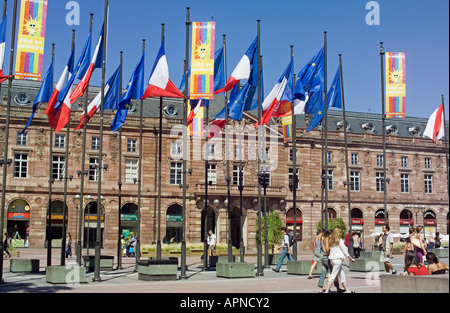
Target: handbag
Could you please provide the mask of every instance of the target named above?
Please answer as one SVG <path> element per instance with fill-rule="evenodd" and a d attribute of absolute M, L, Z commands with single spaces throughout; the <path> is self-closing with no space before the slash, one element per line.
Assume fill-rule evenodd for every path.
<path fill-rule="evenodd" d="M 419 239 L 415 238 L 413 238 L 412 237 L 411 242 L 415 247 L 420 248 L 421 248 L 421 247 Z"/>

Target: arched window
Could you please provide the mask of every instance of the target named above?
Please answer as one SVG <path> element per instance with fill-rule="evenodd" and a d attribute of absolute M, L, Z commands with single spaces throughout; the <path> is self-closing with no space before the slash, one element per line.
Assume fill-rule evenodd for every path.
<path fill-rule="evenodd" d="M 166 214 L 166 234 L 165 238 L 162 242 L 177 243 L 181 242 L 182 238 L 182 229 L 183 217 L 182 206 L 177 204 L 173 204 L 167 209 Z"/>

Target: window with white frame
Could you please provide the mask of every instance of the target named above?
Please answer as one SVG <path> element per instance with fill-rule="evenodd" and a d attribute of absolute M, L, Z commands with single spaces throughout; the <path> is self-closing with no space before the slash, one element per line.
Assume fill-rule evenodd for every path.
<path fill-rule="evenodd" d="M 172 142 L 171 151 L 171 155 L 174 156 L 180 156 L 182 153 L 182 146 L 181 142 L 175 141 L 176 142 Z"/>
<path fill-rule="evenodd" d="M 91 146 L 91 150 L 95 151 L 99 151 L 100 149 L 100 138 L 98 137 L 93 137 L 92 140 Z"/>
<path fill-rule="evenodd" d="M 384 158 L 383 155 L 377 155 L 377 166 L 379 167 L 383 166 L 384 162 L 384 160 L 383 162 Z"/>
<path fill-rule="evenodd" d="M 98 172 L 99 158 L 97 157 L 90 157 L 89 160 L 89 173 L 88 178 L 89 176 L 89 181 L 98 181 L 98 176 L 99 178 Z"/>
<path fill-rule="evenodd" d="M 333 161 L 332 158 L 333 160 L 332 156 L 332 152 L 330 151 L 328 151 L 327 154 L 327 162 L 330 164 L 334 163 L 331 161 Z"/>
<path fill-rule="evenodd" d="M 407 168 L 408 166 L 408 157 L 406 156 L 401 156 L 401 167 L 403 168 Z"/>
<path fill-rule="evenodd" d="M 14 160 L 14 164 L 13 173 L 14 178 L 27 178 L 28 168 L 28 155 L 26 154 L 15 154 Z"/>
<path fill-rule="evenodd" d="M 138 160 L 132 159 L 126 159 L 125 162 L 125 182 L 128 183 L 134 183 L 138 178 Z"/>
<path fill-rule="evenodd" d="M 333 189 L 334 184 L 333 183 L 333 174 L 334 174 L 333 170 L 329 170 L 328 173 L 328 190 L 332 191 Z"/>
<path fill-rule="evenodd" d="M 290 189 L 293 184 L 293 177 L 294 179 L 293 172 L 293 168 L 289 168 L 289 187 Z M 297 180 L 296 184 L 296 188 L 297 190 L 301 189 L 299 187 L 299 170 L 297 167 L 296 172 L 296 180 Z"/>
<path fill-rule="evenodd" d="M 403 173 L 401 175 L 401 192 L 404 193 L 409 193 L 409 174 Z"/>
<path fill-rule="evenodd" d="M 351 164 L 353 165 L 357 165 L 359 164 L 358 153 L 351 153 Z"/>
<path fill-rule="evenodd" d="M 55 137 L 55 143 L 54 147 L 58 149 L 63 149 L 65 146 L 65 135 L 60 134 L 56 134 Z"/>
<path fill-rule="evenodd" d="M 174 185 L 178 185 L 182 184 L 182 163 L 178 162 L 171 162 L 170 171 L 170 184 Z"/>
<path fill-rule="evenodd" d="M 425 167 L 426 169 L 430 169 L 432 168 L 431 165 L 431 158 L 425 158 Z"/>
<path fill-rule="evenodd" d="M 213 184 L 217 184 L 217 165 L 215 164 L 210 164 L 209 162 L 208 167 L 208 171 L 207 175 L 208 185 L 209 183 Z"/>
<path fill-rule="evenodd" d="M 270 186 L 271 180 L 271 171 L 270 166 L 263 166 L 262 165 L 260 174 L 261 176 L 261 181 L 264 185 L 265 182 L 266 187 L 269 186 Z"/>
<path fill-rule="evenodd" d="M 376 191 L 379 192 L 384 192 L 384 173 L 381 172 L 377 172 L 376 175 Z"/>
<path fill-rule="evenodd" d="M 52 169 L 52 175 L 53 179 L 57 180 L 61 180 L 64 178 L 65 166 L 65 156 L 53 156 Z"/>
<path fill-rule="evenodd" d="M 433 192 L 433 186 L 432 175 L 428 174 L 427 174 L 425 175 L 424 175 L 425 193 L 428 194 L 432 194 Z"/>
<path fill-rule="evenodd" d="M 237 186 L 240 185 L 240 177 L 241 173 L 240 170 L 240 166 L 238 165 L 233 165 L 233 175 L 232 184 Z M 244 184 L 244 169 L 242 169 L 242 184 Z"/>
<path fill-rule="evenodd" d="M 19 146 L 27 146 L 27 144 L 28 134 L 26 132 L 22 134 L 21 135 L 19 131 L 17 134 L 16 145 Z"/>
<path fill-rule="evenodd" d="M 135 139 L 127 139 L 127 152 L 130 153 L 137 153 L 137 140 Z"/>
<path fill-rule="evenodd" d="M 358 171 L 351 171 L 350 174 L 350 190 L 353 191 L 360 191 L 360 172 Z"/>
<path fill-rule="evenodd" d="M 234 154 L 235 160 L 244 160 L 244 149 L 243 145 L 239 146 L 240 145 L 235 145 L 234 148 Z"/>
<path fill-rule="evenodd" d="M 213 158 L 215 155 L 215 144 L 208 143 L 207 146 L 207 155 L 208 159 L 211 158 Z"/>

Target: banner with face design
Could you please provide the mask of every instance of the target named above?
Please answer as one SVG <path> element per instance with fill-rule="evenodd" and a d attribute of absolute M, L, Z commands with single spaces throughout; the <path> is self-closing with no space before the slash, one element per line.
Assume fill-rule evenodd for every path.
<path fill-rule="evenodd" d="M 401 52 L 385 52 L 385 65 L 386 69 L 385 73 L 386 77 L 385 79 L 386 83 L 386 118 L 405 118 L 406 83 L 405 58 L 405 53 Z"/>
<path fill-rule="evenodd" d="M 191 57 L 192 55 L 190 82 L 190 99 L 213 99 L 214 89 L 214 68 L 215 46 L 215 22 L 192 22 L 192 50 Z"/>

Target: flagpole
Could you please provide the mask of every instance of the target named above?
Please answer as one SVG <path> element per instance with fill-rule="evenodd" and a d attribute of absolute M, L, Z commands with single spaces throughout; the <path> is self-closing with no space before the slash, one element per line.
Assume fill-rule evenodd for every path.
<path fill-rule="evenodd" d="M 342 58 L 340 53 L 339 56 L 339 61 L 340 77 L 341 99 L 342 105 L 343 123 L 345 150 L 346 175 L 347 198 L 348 202 L 348 216 L 350 240 L 350 246 L 349 251 L 352 256 L 354 255 L 353 250 L 352 222 L 351 213 L 352 208 L 351 207 L 351 195 L 350 186 L 349 169 L 348 150 L 347 129 L 346 114 L 345 103 L 344 90 L 343 79 L 343 75 Z"/>
<path fill-rule="evenodd" d="M 443 113 L 444 119 L 443 117 L 444 133 L 444 138 L 446 155 L 446 159 L 447 177 L 447 188 L 448 194 L 449 204 L 450 206 L 450 180 L 449 175 L 450 177 L 449 168 L 449 158 L 447 142 L 448 139 L 447 134 L 445 118 L 445 109 L 444 100 L 444 96 L 443 94 L 441 95 L 442 99 Z"/>
<path fill-rule="evenodd" d="M 297 172 L 297 145 L 296 140 L 297 142 L 296 129 L 296 119 L 294 109 L 294 104 L 293 100 L 291 104 L 292 118 L 292 122 L 291 126 L 292 128 L 292 136 L 293 166 L 293 178 L 292 182 L 293 204 L 293 231 L 295 242 L 293 249 L 293 256 L 294 260 L 297 260 L 297 240 L 296 242 L 297 234 L 297 225 L 296 202 L 296 197 L 298 181 Z M 291 61 L 294 57 L 293 45 L 290 45 L 290 51 Z M 293 89 L 295 89 L 295 78 L 293 84 L 294 84 Z"/>
<path fill-rule="evenodd" d="M 122 252 L 121 229 L 121 218 L 122 196 L 122 139 L 122 126 L 119 129 L 119 158 L 118 181 L 118 226 L 117 259 L 118 261 L 117 266 L 117 270 L 123 269 L 122 264 Z M 119 94 L 121 99 L 123 94 L 122 90 L 123 82 L 123 51 L 120 51 L 120 89 Z"/>
<path fill-rule="evenodd" d="M 187 279 L 186 272 L 186 199 L 187 179 L 186 175 L 187 173 L 186 168 L 187 164 L 186 160 L 188 151 L 187 150 L 187 107 L 189 95 L 188 65 L 189 63 L 189 48 L 190 24 L 191 26 L 190 17 L 190 7 L 186 7 L 186 49 L 186 57 L 184 66 L 185 76 L 185 96 L 183 110 L 183 123 L 184 127 L 183 136 L 183 198 L 183 210 L 182 233 L 181 256 L 181 279 Z"/>
<path fill-rule="evenodd" d="M 101 229 L 102 203 L 101 202 L 102 181 L 103 159 L 103 128 L 105 93 L 105 84 L 106 62 L 107 43 L 108 23 L 108 13 L 109 1 L 105 0 L 104 17 L 104 22 L 103 47 L 102 70 L 101 102 L 100 115 L 100 144 L 99 148 L 98 173 L 98 182 L 97 205 L 97 223 L 95 247 L 94 273 L 93 282 L 101 282 L 100 271 L 101 247 L 102 234 Z"/>
<path fill-rule="evenodd" d="M 68 208 L 67 204 L 67 200 L 68 176 L 68 163 L 69 153 L 70 131 L 70 123 L 72 110 L 69 114 L 69 118 L 66 127 L 66 135 L 65 142 L 66 140 L 65 151 L 64 176 L 63 202 L 63 211 L 62 230 L 62 234 L 60 254 L 60 265 L 63 266 L 65 265 L 65 257 L 66 235 L 66 215 L 68 214 L 67 209 Z M 74 49 L 75 43 L 75 35 L 76 31 L 74 28 L 72 31 L 72 50 Z M 74 72 L 73 75 L 77 75 Z M 61 105 L 65 105 L 62 102 Z"/>
<path fill-rule="evenodd" d="M 50 134 L 49 157 L 49 195 L 48 214 L 47 212 L 48 220 L 46 228 L 47 230 L 47 266 L 51 266 L 52 262 L 51 263 L 52 253 L 52 242 L 51 244 L 52 238 L 51 228 L 52 214 L 52 184 L 54 183 L 52 170 L 53 171 L 52 165 L 53 163 L 53 129 L 50 125 Z M 55 53 L 55 45 L 56 44 L 52 43 L 52 62 L 54 65 Z M 53 80 L 54 66 L 52 69 L 52 82 Z"/>
<path fill-rule="evenodd" d="M 162 175 L 162 131 L 163 109 L 163 99 L 164 98 L 160 97 L 159 118 L 159 149 L 158 153 L 159 153 L 158 157 L 159 161 L 158 166 L 158 216 L 157 235 L 157 239 L 156 246 L 157 250 L 156 254 L 157 260 L 161 260 L 161 195 L 162 189 L 161 185 Z M 165 29 L 164 26 L 166 24 L 162 24 L 161 33 L 161 44 L 164 40 L 164 34 Z"/>
<path fill-rule="evenodd" d="M 3 19 L 4 19 L 7 13 L 7 0 L 4 0 L 3 15 Z M 0 82 L 0 94 L 1 96 L 1 91 L 2 85 Z M 0 101 L 4 101 L 2 100 L 0 100 Z"/>
<path fill-rule="evenodd" d="M 80 267 L 82 264 L 82 245 L 81 241 L 82 233 L 82 228 L 84 212 L 84 178 L 87 173 L 85 173 L 85 165 L 86 143 L 87 122 L 88 106 L 88 102 L 89 84 L 86 89 L 86 93 L 84 103 L 84 117 L 83 134 L 82 149 L 81 170 L 80 177 L 81 175 L 80 182 L 80 205 L 79 203 L 80 208 L 79 223 L 78 227 L 79 227 L 77 242 L 77 262 Z M 90 15 L 90 26 L 89 31 L 92 32 L 93 18 L 94 14 L 92 12 Z"/>
<path fill-rule="evenodd" d="M 381 95 L 382 109 L 382 127 L 381 132 L 382 130 L 383 148 L 383 172 L 384 206 L 384 219 L 386 225 L 387 223 L 387 188 L 386 181 L 387 183 L 386 162 L 386 142 L 385 138 L 386 133 L 385 120 L 386 117 L 385 112 L 385 89 L 384 58 L 385 53 L 383 47 L 383 42 L 380 42 L 380 51 L 381 73 L 381 89 L 382 97 Z"/>
<path fill-rule="evenodd" d="M 262 265 L 262 239 L 261 221 L 262 217 L 261 204 L 261 181 L 259 177 L 261 172 L 261 159 L 262 143 L 261 137 L 262 125 L 261 90 L 260 86 L 261 82 L 261 76 L 260 71 L 261 65 L 260 42 L 260 24 L 261 20 L 257 20 L 257 47 L 258 69 L 258 225 L 257 248 L 257 269 L 256 276 L 264 276 Z"/>
<path fill-rule="evenodd" d="M 138 264 L 140 260 L 140 247 L 141 225 L 141 200 L 142 178 L 142 165 L 143 155 L 142 157 L 143 149 L 143 130 L 144 124 L 143 109 L 144 111 L 143 104 L 143 100 L 141 97 L 140 104 L 140 119 L 139 142 L 139 149 L 138 172 L 138 212 L 136 236 L 135 255 L 135 271 L 139 270 L 138 269 Z M 146 53 L 145 52 L 145 44 L 146 40 L 142 38 L 142 54 Z"/>
<path fill-rule="evenodd" d="M 231 201 L 230 184 L 231 178 L 230 180 L 229 161 L 230 157 L 229 156 L 229 148 L 228 125 L 229 118 L 228 105 L 228 91 L 225 94 L 225 141 L 226 173 L 226 177 L 225 177 L 227 185 L 227 203 L 228 223 L 227 238 L 228 258 L 228 262 L 231 263 L 233 262 L 232 248 L 231 231 Z"/>
<path fill-rule="evenodd" d="M 328 194 L 329 186 L 328 155 L 328 114 L 327 91 L 327 31 L 324 31 L 324 87 L 324 91 L 323 95 L 325 104 L 324 106 L 325 110 L 324 119 L 324 124 L 323 124 L 325 131 L 325 148 L 324 152 L 325 166 L 325 210 L 326 225 L 326 229 L 328 229 Z"/>
<path fill-rule="evenodd" d="M 11 44 L 10 60 L 8 85 L 7 106 L 6 116 L 5 131 L 5 135 L 3 167 L 2 186 L 1 212 L 0 221 L 0 229 L 3 237 L 5 206 L 6 186 L 8 154 L 9 145 L 8 147 L 10 116 L 11 97 L 12 79 L 14 62 L 15 42 L 16 26 L 17 4 L 17 0 L 14 0 L 13 19 L 12 29 Z M 0 285 L 4 284 L 3 275 L 3 250 L 4 252 L 3 244 L 0 244 Z"/>

